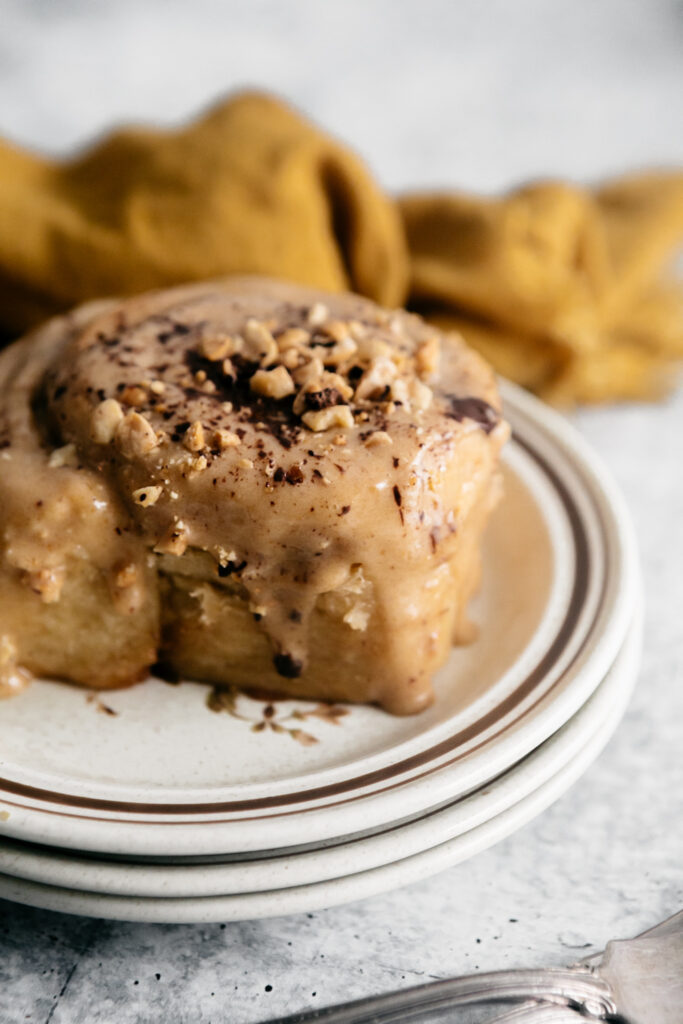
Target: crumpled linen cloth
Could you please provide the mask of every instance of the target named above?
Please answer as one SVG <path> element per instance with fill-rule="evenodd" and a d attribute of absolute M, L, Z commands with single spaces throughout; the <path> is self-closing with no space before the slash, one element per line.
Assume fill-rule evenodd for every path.
<path fill-rule="evenodd" d="M 0 140 L 0 332 L 13 337 L 50 315 L 97 296 L 129 294 L 186 281 L 250 272 L 286 278 L 330 290 L 352 289 L 388 306 L 408 305 L 442 327 L 455 328 L 504 375 L 558 403 L 658 396 L 672 384 L 683 353 L 683 292 L 671 269 L 683 241 L 683 173 L 674 171 L 629 176 L 588 189 L 560 182 L 536 182 L 494 199 L 454 192 L 411 194 L 396 199 L 383 192 L 359 157 L 278 99 L 261 93 L 242 93 L 228 99 L 187 126 L 173 132 L 134 127 L 114 132 L 85 152 L 65 161 L 47 159 Z"/>

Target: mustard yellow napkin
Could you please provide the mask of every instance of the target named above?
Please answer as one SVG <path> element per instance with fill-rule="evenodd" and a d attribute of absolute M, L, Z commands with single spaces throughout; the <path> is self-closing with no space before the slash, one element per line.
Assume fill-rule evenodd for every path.
<path fill-rule="evenodd" d="M 397 202 L 384 195 L 358 158 L 275 98 L 248 92 L 232 98 L 179 132 L 129 129 L 111 135 L 85 154 L 64 162 L 47 160 L 0 141 L 0 331 L 15 335 L 53 313 L 98 295 L 126 294 L 183 281 L 246 272 L 270 274 L 333 290 L 351 288 L 388 305 L 408 304 L 443 325 L 456 327 L 503 373 L 553 400 L 564 402 L 656 395 L 672 380 L 672 369 L 683 354 L 683 312 L 680 290 L 666 276 L 666 269 L 683 238 L 683 174 L 652 174 L 621 180 L 592 191 L 557 183 L 534 184 L 497 200 L 451 193 L 408 196 Z"/>
<path fill-rule="evenodd" d="M 408 196 L 401 203 L 412 260 L 411 301 L 442 326 L 457 328 L 505 375 L 559 403 L 657 395 L 672 381 L 672 372 L 683 355 L 683 293 L 665 273 L 683 239 L 683 173 L 628 177 L 590 192 L 561 183 L 542 183 L 524 187 L 499 200 L 452 194 Z"/>

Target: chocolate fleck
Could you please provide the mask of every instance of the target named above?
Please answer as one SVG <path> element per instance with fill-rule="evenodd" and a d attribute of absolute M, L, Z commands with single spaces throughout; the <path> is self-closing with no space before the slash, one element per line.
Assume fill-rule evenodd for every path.
<path fill-rule="evenodd" d="M 280 653 L 275 656 L 273 660 L 275 668 L 278 674 L 286 678 L 297 678 L 301 675 L 303 668 L 303 662 L 286 653 Z"/>
<path fill-rule="evenodd" d="M 218 577 L 225 578 L 237 572 L 241 572 L 246 566 L 246 561 L 239 562 L 229 561 L 227 563 L 218 565 L 217 568 Z"/>
<path fill-rule="evenodd" d="M 304 395 L 305 409 L 312 411 L 316 411 L 338 405 L 345 404 L 342 395 L 336 388 L 330 387 L 326 387 L 318 391 L 309 392 Z"/>
<path fill-rule="evenodd" d="M 445 411 L 447 416 L 460 422 L 467 418 L 478 424 L 486 433 L 490 433 L 499 422 L 499 415 L 490 404 L 482 399 L 473 396 L 465 397 L 459 397 L 449 394 L 448 399 L 449 408 Z"/>

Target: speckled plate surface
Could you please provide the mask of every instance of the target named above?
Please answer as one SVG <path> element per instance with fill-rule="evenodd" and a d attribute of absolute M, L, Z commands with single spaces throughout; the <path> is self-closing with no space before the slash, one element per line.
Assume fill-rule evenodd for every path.
<path fill-rule="evenodd" d="M 24 877 L 0 874 L 0 897 L 57 911 L 124 920 L 175 923 L 240 920 L 311 911 L 363 898 L 416 881 L 458 863 L 501 840 L 539 814 L 576 781 L 605 746 L 624 712 L 638 671 L 641 631 L 639 615 L 612 669 L 590 699 L 567 724 L 519 764 L 481 790 L 410 825 L 401 826 L 376 839 L 344 844 L 340 860 L 335 849 L 288 858 L 297 872 L 283 888 L 205 894 L 202 879 L 231 870 L 225 866 L 155 867 L 143 869 L 149 878 L 155 876 L 156 893 L 151 897 L 138 894 L 118 895 L 110 865 L 73 861 L 68 870 L 46 857 L 41 867 L 33 854 L 2 848 L 0 870 L 15 870 Z M 277 884 L 278 870 L 273 860 L 250 865 L 252 883 L 257 877 Z M 309 871 L 314 874 L 327 859 L 333 868 L 328 878 L 301 883 Z M 379 843 L 391 843 L 391 857 L 374 864 Z M 140 868 L 120 865 L 115 868 L 120 881 Z M 194 892 L 180 895 L 194 874 Z M 81 886 L 65 887 L 67 879 L 77 881 L 81 870 Z M 86 890 L 86 885 L 96 883 L 98 891 Z M 63 884 L 49 884 L 50 874 Z M 464 821 L 470 822 L 464 831 L 458 831 Z"/>
<path fill-rule="evenodd" d="M 224 863 L 196 864 L 144 864 L 87 857 L 54 848 L 40 847 L 11 840 L 0 840 L 0 873 L 43 884 L 105 895 L 151 898 L 196 898 L 266 892 L 332 880 L 393 863 L 447 842 L 470 831 L 510 809 L 576 761 L 585 765 L 584 750 L 593 748 L 593 737 L 604 736 L 616 725 L 637 673 L 641 638 L 640 613 L 630 628 L 628 638 L 613 667 L 588 702 L 565 726 L 522 761 L 469 796 L 458 798 L 436 811 L 428 811 L 410 823 L 390 825 L 368 838 L 349 838 L 319 851 L 285 853 L 271 858 L 266 855 Z"/>
<path fill-rule="evenodd" d="M 99 699 L 80 689 L 42 681 L 0 706 L 0 835 L 27 841 L 127 857 L 200 857 L 323 846 L 330 841 L 402 820 L 471 792 L 524 758 L 569 720 L 603 680 L 623 641 L 638 593 L 637 561 L 631 528 L 608 474 L 565 420 L 515 387 L 503 385 L 506 413 L 515 431 L 503 462 L 507 494 L 486 535 L 484 583 L 473 612 L 481 628 L 478 641 L 455 651 L 437 678 L 437 702 L 422 715 L 400 719 L 373 708 L 317 706 L 306 702 L 281 702 L 272 707 L 244 698 L 220 714 L 207 709 L 207 687 L 191 682 L 172 688 L 158 680 Z"/>

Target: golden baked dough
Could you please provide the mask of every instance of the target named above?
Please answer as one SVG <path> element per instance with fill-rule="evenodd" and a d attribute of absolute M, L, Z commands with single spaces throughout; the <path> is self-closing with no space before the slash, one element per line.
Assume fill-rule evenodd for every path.
<path fill-rule="evenodd" d="M 0 356 L 0 671 L 6 690 L 20 685 L 28 672 L 60 677 L 101 689 L 136 682 L 157 662 L 186 677 L 298 696 L 377 703 L 398 714 L 418 711 L 433 699 L 431 679 L 453 643 L 468 639 L 467 602 L 478 583 L 480 537 L 498 493 L 497 456 L 507 435 L 491 370 L 454 335 L 442 335 L 413 315 L 386 311 L 354 295 L 328 295 L 265 278 L 240 278 L 153 293 L 125 301 L 90 304 L 18 341 Z"/>

